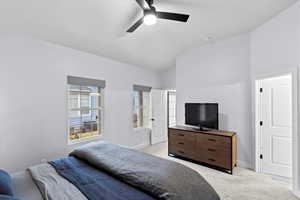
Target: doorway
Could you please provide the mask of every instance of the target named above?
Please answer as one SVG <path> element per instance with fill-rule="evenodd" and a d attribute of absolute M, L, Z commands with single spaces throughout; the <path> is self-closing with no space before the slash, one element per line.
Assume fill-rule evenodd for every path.
<path fill-rule="evenodd" d="M 164 90 L 156 89 L 152 89 L 151 92 L 151 112 L 152 110 L 151 117 L 152 130 L 151 133 L 151 143 L 152 145 L 160 143 L 167 141 L 167 122 L 167 92 Z"/>
<path fill-rule="evenodd" d="M 168 99 L 167 97 L 168 105 L 168 127 L 171 127 L 176 125 L 176 92 L 175 90 L 172 90 L 168 91 Z"/>
<path fill-rule="evenodd" d="M 256 157 L 257 167 L 257 171 L 264 173 L 292 179 L 293 143 L 293 85 L 292 74 L 284 74 L 282 75 L 256 80 L 256 145 L 257 159 Z"/>

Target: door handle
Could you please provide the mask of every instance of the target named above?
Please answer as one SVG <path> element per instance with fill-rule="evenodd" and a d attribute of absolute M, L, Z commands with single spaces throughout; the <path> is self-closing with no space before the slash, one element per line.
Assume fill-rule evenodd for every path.
<path fill-rule="evenodd" d="M 155 121 L 155 119 L 153 118 L 149 119 L 152 121 Z"/>

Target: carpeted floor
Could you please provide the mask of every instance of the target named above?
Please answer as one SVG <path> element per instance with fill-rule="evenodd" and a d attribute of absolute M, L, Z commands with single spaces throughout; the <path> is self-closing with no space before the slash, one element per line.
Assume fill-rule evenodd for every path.
<path fill-rule="evenodd" d="M 157 156 L 173 160 L 192 168 L 200 173 L 215 189 L 221 197 L 222 200 L 300 200 L 292 194 L 289 184 L 278 180 L 274 180 L 271 176 L 254 172 L 250 170 L 242 168 L 236 168 L 233 175 L 231 175 L 224 173 L 189 162 L 167 156 L 167 143 L 162 143 L 160 144 L 154 145 L 146 148 L 141 151 Z"/>

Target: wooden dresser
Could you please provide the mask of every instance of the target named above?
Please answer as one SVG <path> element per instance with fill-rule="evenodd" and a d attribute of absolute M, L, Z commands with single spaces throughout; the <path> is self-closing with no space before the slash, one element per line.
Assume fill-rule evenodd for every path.
<path fill-rule="evenodd" d="M 237 148 L 236 133 L 227 131 L 219 131 L 215 130 L 211 131 L 202 131 L 182 126 L 176 126 L 168 129 L 168 152 L 170 156 L 174 156 L 191 160 L 210 167 L 224 171 L 232 174 L 233 167 L 236 167 L 237 155 Z"/>

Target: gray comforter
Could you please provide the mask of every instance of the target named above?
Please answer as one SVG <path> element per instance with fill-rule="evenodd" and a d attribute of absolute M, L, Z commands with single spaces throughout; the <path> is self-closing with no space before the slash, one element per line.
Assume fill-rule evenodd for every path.
<path fill-rule="evenodd" d="M 94 142 L 74 150 L 70 155 L 85 161 L 92 165 L 113 175 L 119 179 L 150 194 L 159 199 L 170 200 L 218 200 L 220 199 L 218 195 L 205 179 L 197 172 L 181 164 L 160 158 L 147 154 L 139 152 L 108 143 L 104 142 Z"/>

